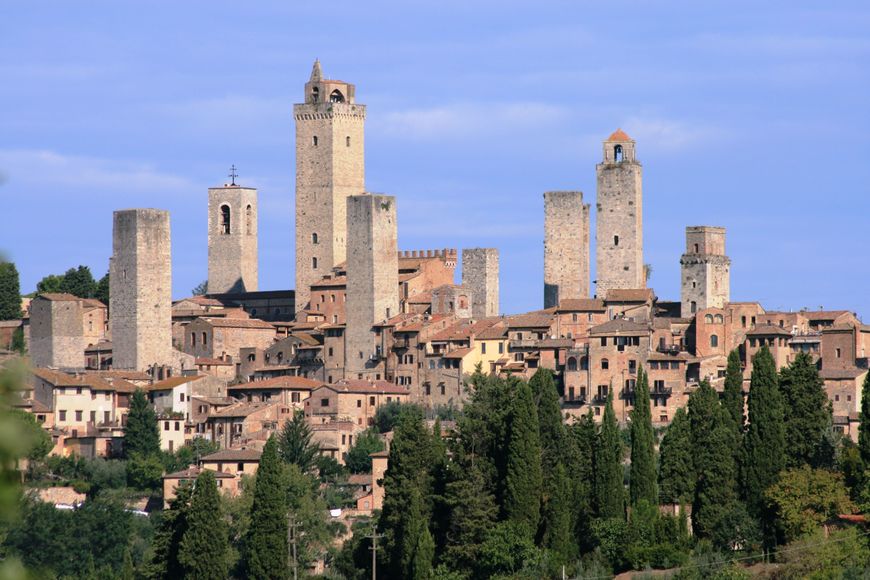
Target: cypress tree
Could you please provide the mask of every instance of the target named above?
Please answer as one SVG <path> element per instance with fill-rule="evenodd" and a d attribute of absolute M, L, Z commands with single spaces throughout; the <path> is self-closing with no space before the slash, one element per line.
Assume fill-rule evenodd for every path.
<path fill-rule="evenodd" d="M 518 382 L 512 403 L 510 419 L 510 435 L 508 447 L 506 490 L 504 508 L 507 518 L 529 533 L 532 538 L 539 527 L 542 482 L 541 449 L 538 417 L 530 386 L 524 382 Z"/>
<path fill-rule="evenodd" d="M 548 474 L 547 479 L 548 483 L 546 491 L 547 496 L 542 507 L 542 516 L 541 545 L 555 553 L 558 563 L 566 563 L 571 560 L 576 553 L 576 542 L 574 541 L 572 528 L 574 523 L 573 512 L 575 508 L 572 504 L 572 484 L 564 464 L 558 463 L 552 473 Z"/>
<path fill-rule="evenodd" d="M 187 483 L 176 488 L 176 497 L 170 501 L 169 509 L 162 512 L 162 518 L 158 527 L 155 531 L 154 539 L 152 545 L 153 557 L 143 571 L 143 576 L 151 580 L 158 580 L 180 578 L 184 576 L 184 570 L 179 560 L 179 551 L 182 539 L 188 527 L 187 520 L 193 488 L 191 484 Z"/>
<path fill-rule="evenodd" d="M 292 419 L 285 422 L 279 435 L 278 442 L 279 455 L 288 463 L 297 465 L 303 473 L 309 473 L 315 466 L 315 461 L 319 453 L 319 445 L 312 442 L 312 432 L 304 417 L 303 411 L 297 410 L 294 414 Z"/>
<path fill-rule="evenodd" d="M 658 505 L 658 495 L 656 483 L 655 444 L 655 438 L 652 424 L 648 376 L 641 367 L 638 372 L 635 392 L 635 401 L 634 408 L 631 413 L 631 424 L 630 428 L 631 440 L 630 498 L 632 506 L 636 506 L 640 500 L 645 500 L 651 505 Z"/>
<path fill-rule="evenodd" d="M 594 515 L 595 495 L 594 477 L 595 478 L 594 460 L 597 436 L 597 430 L 591 408 L 587 414 L 582 417 L 570 427 L 570 440 L 567 448 L 569 453 L 568 474 L 573 484 L 574 528 L 574 535 L 579 541 L 579 550 L 584 553 L 592 549 L 591 541 L 592 537 L 590 525 Z"/>
<path fill-rule="evenodd" d="M 659 476 L 659 492 L 661 501 L 665 503 L 686 505 L 691 503 L 694 497 L 695 475 L 691 429 L 688 416 L 684 408 L 680 407 L 676 412 L 664 435 L 660 447 Z"/>
<path fill-rule="evenodd" d="M 264 447 L 254 485 L 254 494 L 250 517 L 250 524 L 244 541 L 244 567 L 248 578 L 260 579 L 282 579 L 288 577 L 288 559 L 287 540 L 288 526 L 287 485 L 286 466 L 278 455 L 276 438 L 273 434 Z"/>
<path fill-rule="evenodd" d="M 870 465 L 870 373 L 867 373 L 862 386 L 862 398 L 861 409 L 859 417 L 859 434 L 858 445 L 861 459 L 864 465 Z"/>
<path fill-rule="evenodd" d="M 745 425 L 744 408 L 744 401 L 742 392 L 743 382 L 743 375 L 738 351 L 735 349 L 730 352 L 728 357 L 726 373 L 722 398 L 722 404 L 735 424 L 741 436 Z"/>
<path fill-rule="evenodd" d="M 564 442 L 566 431 L 562 416 L 558 393 L 552 371 L 544 368 L 539 368 L 529 382 L 537 406 L 540 440 L 543 456 L 543 465 L 546 470 L 554 469 L 564 452 Z"/>
<path fill-rule="evenodd" d="M 612 402 L 612 392 L 609 392 L 605 408 L 605 412 L 597 439 L 594 456 L 595 486 L 595 504 L 597 515 L 600 519 L 624 518 L 624 491 L 622 459 L 622 441 Z"/>
<path fill-rule="evenodd" d="M 449 526 L 449 506 L 447 502 L 446 489 L 448 478 L 448 468 L 447 447 L 441 435 L 441 422 L 437 417 L 433 425 L 432 444 L 432 462 L 430 470 L 430 474 L 432 485 L 432 514 L 431 518 L 432 538 L 434 542 L 435 553 L 442 554 L 447 541 L 447 534 Z"/>
<path fill-rule="evenodd" d="M 21 308 L 21 301 L 19 276 L 15 263 L 4 261 L 0 257 L 0 320 L 12 320 L 21 318 L 22 313 Z"/>
<path fill-rule="evenodd" d="M 452 570 L 463 571 L 472 571 L 478 564 L 480 547 L 486 541 L 495 522 L 498 511 L 494 498 L 487 488 L 485 479 L 480 471 L 479 463 L 463 462 L 463 465 L 454 465 L 451 479 L 446 488 L 447 503 L 450 509 L 449 530 L 443 560 Z"/>
<path fill-rule="evenodd" d="M 160 454 L 160 438 L 156 412 L 150 404 L 143 390 L 137 388 L 131 398 L 124 435 L 124 443 L 123 448 L 125 457 L 129 458 L 136 454 L 144 458 Z"/>
<path fill-rule="evenodd" d="M 204 469 L 196 480 L 187 517 L 187 529 L 182 538 L 178 556 L 185 573 L 183 577 L 196 580 L 209 580 L 228 577 L 229 571 L 229 546 L 227 525 L 222 515 L 222 510 L 214 473 Z"/>
<path fill-rule="evenodd" d="M 791 365 L 781 370 L 779 383 L 784 405 L 785 438 L 788 442 L 786 460 L 787 467 L 800 467 L 805 464 L 817 467 L 830 463 L 830 459 L 823 456 L 828 447 L 824 445 L 827 430 L 832 423 L 832 407 L 824 389 L 824 384 L 812 359 L 808 353 L 798 353 Z"/>
<path fill-rule="evenodd" d="M 786 446 L 783 401 L 779 390 L 775 363 L 769 349 L 765 346 L 754 356 L 748 404 L 749 418 L 749 425 L 744 441 L 743 491 L 749 511 L 756 517 L 763 517 L 765 504 L 764 491 L 776 482 L 778 475 L 784 468 L 786 463 L 785 450 Z"/>

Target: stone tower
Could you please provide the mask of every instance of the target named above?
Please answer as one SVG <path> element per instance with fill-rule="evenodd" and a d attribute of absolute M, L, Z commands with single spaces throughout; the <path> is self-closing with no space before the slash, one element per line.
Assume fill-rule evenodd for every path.
<path fill-rule="evenodd" d="M 364 194 L 347 197 L 347 227 L 348 237 L 345 351 L 347 373 L 350 378 L 373 373 L 385 354 L 372 326 L 399 314 L 397 222 L 396 198 L 388 195 Z"/>
<path fill-rule="evenodd" d="M 544 308 L 557 307 L 561 299 L 589 298 L 589 204 L 584 204 L 582 191 L 552 191 L 544 193 L 545 226 L 544 251 Z"/>
<path fill-rule="evenodd" d="M 170 217 L 168 211 L 155 209 L 133 209 L 114 212 L 113 253 L 110 262 L 110 320 L 113 348 L 113 366 L 117 369 L 147 370 L 154 365 L 172 365 L 174 359 L 171 338 L 171 256 Z"/>
<path fill-rule="evenodd" d="M 364 194 L 364 136 L 365 106 L 355 104 L 355 86 L 346 82 L 324 79 L 319 61 L 315 61 L 309 82 L 305 86 L 304 104 L 294 105 L 296 134 L 296 312 L 308 307 L 311 285 L 346 259 L 347 231 L 346 209 L 348 196 Z"/>
<path fill-rule="evenodd" d="M 85 342 L 82 299 L 69 294 L 44 293 L 33 299 L 30 306 L 30 350 L 31 360 L 34 367 L 47 367 L 61 369 L 79 370 L 85 368 Z"/>
<path fill-rule="evenodd" d="M 692 317 L 697 311 L 712 307 L 721 308 L 730 300 L 730 261 L 725 252 L 726 229 L 722 227 L 704 226 L 691 226 L 686 228 L 686 253 L 681 256 L 681 317 Z"/>
<path fill-rule="evenodd" d="M 596 296 L 604 299 L 608 290 L 613 288 L 626 289 L 646 288 L 646 280 L 643 257 L 642 204 L 642 165 L 636 160 L 635 142 L 619 128 L 603 144 L 604 161 L 596 166 L 597 179 L 596 272 Z"/>
<path fill-rule="evenodd" d="M 499 315 L 499 253 L 497 248 L 469 248 L 462 251 L 462 285 L 468 287 L 472 293 L 472 317 L 477 319 Z"/>
<path fill-rule="evenodd" d="M 234 184 L 208 189 L 208 292 L 213 293 L 248 292 L 258 290 L 258 247 L 257 214 L 257 192 L 255 188 L 242 187 Z"/>

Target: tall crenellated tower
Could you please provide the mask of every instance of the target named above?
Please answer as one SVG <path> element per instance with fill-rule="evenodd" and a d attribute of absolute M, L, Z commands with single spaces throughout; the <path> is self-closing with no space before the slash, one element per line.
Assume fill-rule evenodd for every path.
<path fill-rule="evenodd" d="M 499 315 L 499 253 L 497 248 L 468 248 L 462 250 L 462 285 L 468 287 L 472 293 L 472 317 L 477 319 Z"/>
<path fill-rule="evenodd" d="M 582 298 L 589 298 L 589 204 L 584 204 L 582 191 L 552 191 L 544 193 L 545 232 L 544 245 L 544 309 L 558 306 L 560 300 Z"/>
<path fill-rule="evenodd" d="M 364 137 L 365 105 L 355 104 L 355 86 L 342 81 L 324 79 L 319 61 L 315 61 L 309 82 L 305 85 L 304 104 L 293 105 L 296 130 L 296 312 L 308 307 L 311 285 L 346 259 L 347 236 L 346 213 L 348 196 L 364 193 Z"/>
<path fill-rule="evenodd" d="M 208 292 L 215 293 L 248 292 L 258 290 L 258 242 L 257 219 L 257 189 L 238 186 L 234 182 L 223 187 L 209 188 L 208 193 Z"/>
<path fill-rule="evenodd" d="M 603 144 L 604 161 L 596 166 L 597 178 L 597 204 L 596 249 L 597 266 L 596 295 L 604 299 L 608 290 L 615 288 L 625 289 L 645 288 L 646 282 L 643 259 L 642 194 L 642 165 L 636 160 L 635 141 L 619 128 Z"/>
<path fill-rule="evenodd" d="M 730 261 L 725 252 L 726 229 L 722 227 L 706 226 L 691 226 L 686 228 L 686 253 L 681 256 L 681 317 L 692 317 L 697 311 L 712 307 L 723 308 L 730 299 Z"/>

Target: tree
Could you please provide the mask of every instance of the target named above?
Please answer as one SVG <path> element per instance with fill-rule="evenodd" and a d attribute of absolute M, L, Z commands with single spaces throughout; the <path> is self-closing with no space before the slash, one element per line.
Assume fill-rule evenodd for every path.
<path fill-rule="evenodd" d="M 784 416 L 782 397 L 779 391 L 775 362 L 769 350 L 764 345 L 754 357 L 749 396 L 749 427 L 744 440 L 745 456 L 745 465 L 743 469 L 743 490 L 749 511 L 756 517 L 763 517 L 765 510 L 764 491 L 773 484 L 786 463 L 785 452 L 786 446 Z"/>
<path fill-rule="evenodd" d="M 526 531 L 533 537 L 539 525 L 542 481 L 541 450 L 538 416 L 534 403 L 531 389 L 527 383 L 519 382 L 516 389 L 512 403 L 510 419 L 510 436 L 508 450 L 506 490 L 504 508 L 507 519 Z"/>
<path fill-rule="evenodd" d="M 204 295 L 208 293 L 208 280 L 204 280 L 193 288 L 191 292 L 193 296 L 200 296 Z"/>
<path fill-rule="evenodd" d="M 478 565 L 481 547 L 487 539 L 495 521 L 498 510 L 492 495 L 487 489 L 484 478 L 478 466 L 470 462 L 466 465 L 453 465 L 451 474 L 454 478 L 447 484 L 446 495 L 451 515 L 444 560 L 452 570 L 474 571 Z"/>
<path fill-rule="evenodd" d="M 19 275 L 16 267 L 13 262 L 6 261 L 0 258 L 0 320 L 12 320 L 21 318 L 21 300 L 19 279 Z"/>
<path fill-rule="evenodd" d="M 63 276 L 61 275 L 47 275 L 40 280 L 37 284 L 37 292 L 41 294 L 44 293 L 58 293 L 62 292 Z"/>
<path fill-rule="evenodd" d="M 542 459 L 546 469 L 552 469 L 559 462 L 564 450 L 566 431 L 562 416 L 558 393 L 552 371 L 543 367 L 538 369 L 530 380 L 529 384 L 537 409 L 540 442 L 543 454 Z"/>
<path fill-rule="evenodd" d="M 51 451 L 54 445 L 51 437 L 37 421 L 33 414 L 17 409 L 12 409 L 8 411 L 8 418 L 16 420 L 19 424 L 17 431 L 25 440 L 29 450 L 26 456 L 31 462 L 43 460 Z"/>
<path fill-rule="evenodd" d="M 162 478 L 164 471 L 164 467 L 160 457 L 156 454 L 146 455 L 137 452 L 129 455 L 126 464 L 126 470 L 127 482 L 130 487 L 141 490 L 156 490 L 160 488 L 162 484 Z"/>
<path fill-rule="evenodd" d="M 742 437 L 742 433 L 745 424 L 744 409 L 744 402 L 742 390 L 743 384 L 743 375 L 738 351 L 735 349 L 730 352 L 728 357 L 724 387 L 722 398 L 722 404 L 736 426 Z"/>
<path fill-rule="evenodd" d="M 249 526 L 244 545 L 245 572 L 249 578 L 276 579 L 288 578 L 288 552 L 287 539 L 288 527 L 287 488 L 287 475 L 286 466 L 278 455 L 277 443 L 274 434 L 268 440 L 263 450 L 254 486 L 254 494 Z"/>
<path fill-rule="evenodd" d="M 594 458 L 595 482 L 595 503 L 597 515 L 600 519 L 624 518 L 624 491 L 622 457 L 623 452 L 621 436 L 613 407 L 611 391 L 607 399 L 604 415 L 596 443 Z"/>
<path fill-rule="evenodd" d="M 187 528 L 182 538 L 178 554 L 179 561 L 185 573 L 184 578 L 208 580 L 218 578 L 226 578 L 228 574 L 228 558 L 229 546 L 226 522 L 222 515 L 221 503 L 214 473 L 208 470 L 203 470 L 196 479 L 186 520 Z"/>
<path fill-rule="evenodd" d="M 827 431 L 832 423 L 832 407 L 824 389 L 824 384 L 812 359 L 808 353 L 799 353 L 790 365 L 781 370 L 779 384 L 783 399 L 783 416 L 785 427 L 785 440 L 788 441 L 786 462 L 789 467 L 798 467 L 805 464 L 816 466 L 832 464 L 833 458 L 823 456 L 831 451 L 830 447 L 824 444 Z"/>
<path fill-rule="evenodd" d="M 88 266 L 79 265 L 78 268 L 71 268 L 64 273 L 60 286 L 60 292 L 70 294 L 82 298 L 93 298 L 96 293 L 97 285 Z"/>
<path fill-rule="evenodd" d="M 108 272 L 97 282 L 94 297 L 108 306 L 110 302 L 110 275 Z"/>
<path fill-rule="evenodd" d="M 160 437 L 156 412 L 150 404 L 143 390 L 137 388 L 131 398 L 124 436 L 124 455 L 129 458 L 136 453 L 146 458 L 160 453 Z"/>
<path fill-rule="evenodd" d="M 631 505 L 636 506 L 640 500 L 645 500 L 651 505 L 658 505 L 658 492 L 656 484 L 655 439 L 652 423 L 648 377 L 643 368 L 639 368 L 635 391 L 635 401 L 634 408 L 631 413 L 631 465 L 629 485 Z"/>
<path fill-rule="evenodd" d="M 316 458 L 319 453 L 319 445 L 312 442 L 312 432 L 305 420 L 303 411 L 297 409 L 292 419 L 285 422 L 279 435 L 278 441 L 279 453 L 286 463 L 297 465 L 304 474 L 313 470 Z"/>
<path fill-rule="evenodd" d="M 572 512 L 576 509 L 572 503 L 573 497 L 571 481 L 565 467 L 562 463 L 557 463 L 554 470 L 547 478 L 548 484 L 545 488 L 546 496 L 542 506 L 540 540 L 541 546 L 552 551 L 559 563 L 568 563 L 576 553 L 576 542 L 573 535 L 574 517 Z"/>
<path fill-rule="evenodd" d="M 358 434 L 353 446 L 349 449 L 344 458 L 346 467 L 353 473 L 366 473 L 371 472 L 372 466 L 371 453 L 382 451 L 384 448 L 384 444 L 382 440 L 374 430 L 370 429 Z"/>
<path fill-rule="evenodd" d="M 684 505 L 691 503 L 694 495 L 695 477 L 692 436 L 689 418 L 684 408 L 680 407 L 676 412 L 664 435 L 660 447 L 659 476 L 659 492 L 661 501 L 665 503 L 674 503 Z"/>
<path fill-rule="evenodd" d="M 579 539 L 579 547 L 581 552 L 589 552 L 593 547 L 591 541 L 592 535 L 590 525 L 594 515 L 595 497 L 595 470 L 594 466 L 597 437 L 597 430 L 591 408 L 587 414 L 582 417 L 569 428 L 569 442 L 567 446 L 568 458 L 567 464 L 569 477 L 573 484 L 573 496 L 572 503 L 574 507 L 574 537 Z"/>
<path fill-rule="evenodd" d="M 10 350 L 19 353 L 20 355 L 24 355 L 26 351 L 26 345 L 23 328 L 19 327 L 13 331 L 12 338 L 10 344 Z"/>
<path fill-rule="evenodd" d="M 379 433 L 386 433 L 392 431 L 399 420 L 401 414 L 406 410 L 410 408 L 420 408 L 415 405 L 407 403 L 402 403 L 398 401 L 392 401 L 379 406 L 375 414 L 374 423 Z"/>
<path fill-rule="evenodd" d="M 809 468 L 806 464 L 798 468 L 792 468 L 783 472 L 776 483 L 765 492 L 765 497 L 776 518 L 776 524 L 785 540 L 789 542 L 816 531 L 821 525 L 841 514 L 852 513 L 854 506 L 850 499 L 841 474 L 825 470 Z"/>
<path fill-rule="evenodd" d="M 867 373 L 862 386 L 862 395 L 861 410 L 859 418 L 859 433 L 858 446 L 860 453 L 861 460 L 865 466 L 870 466 L 870 373 Z"/>

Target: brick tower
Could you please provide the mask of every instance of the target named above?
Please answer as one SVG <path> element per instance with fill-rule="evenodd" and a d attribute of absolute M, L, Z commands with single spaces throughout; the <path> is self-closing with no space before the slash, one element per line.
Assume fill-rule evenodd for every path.
<path fill-rule="evenodd" d="M 642 167 L 635 157 L 635 141 L 619 128 L 603 144 L 603 161 L 596 166 L 597 186 L 596 261 L 597 266 L 596 295 L 603 299 L 609 289 L 645 288 L 646 282 L 643 259 L 642 202 Z"/>
<path fill-rule="evenodd" d="M 462 285 L 469 288 L 472 293 L 472 317 L 477 319 L 499 315 L 499 254 L 497 248 L 469 248 L 462 251 Z"/>
<path fill-rule="evenodd" d="M 293 105 L 296 131 L 296 312 L 308 307 L 311 285 L 346 259 L 347 231 L 346 213 L 348 196 L 361 194 L 365 191 L 364 178 L 364 136 L 365 106 L 355 104 L 355 86 L 342 81 L 324 79 L 319 61 L 315 61 L 309 82 L 305 86 L 304 104 Z"/>
<path fill-rule="evenodd" d="M 681 256 L 681 317 L 692 317 L 697 311 L 712 307 L 721 308 L 730 300 L 730 260 L 725 253 L 725 243 L 726 231 L 724 227 L 702 226 L 691 226 L 686 228 L 686 253 Z"/>
<path fill-rule="evenodd" d="M 396 200 L 393 196 L 374 194 L 352 195 L 347 198 L 347 227 L 348 237 L 345 351 L 346 371 L 351 379 L 360 374 L 370 375 L 382 366 L 381 361 L 385 354 L 372 326 L 399 314 L 397 220 Z"/>
<path fill-rule="evenodd" d="M 223 187 L 209 188 L 208 193 L 208 292 L 213 293 L 248 292 L 258 290 L 258 244 L 257 221 L 257 189 L 238 186 L 234 182 Z"/>
<path fill-rule="evenodd" d="M 169 211 L 153 209 L 132 209 L 114 212 L 113 253 L 110 262 L 110 320 L 113 348 L 113 368 L 146 371 L 153 365 L 172 365 L 174 360 L 171 338 L 171 248 Z"/>
<path fill-rule="evenodd" d="M 566 299 L 585 298 L 589 297 L 589 204 L 584 204 L 582 191 L 553 191 L 544 193 L 545 228 L 544 249 L 544 308 L 558 306 L 560 300 Z"/>

